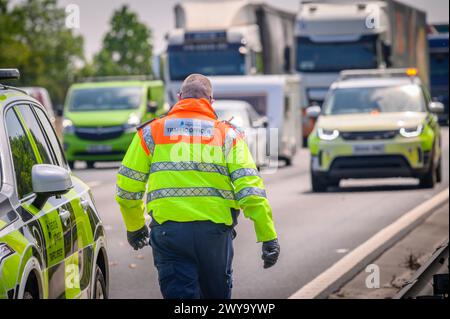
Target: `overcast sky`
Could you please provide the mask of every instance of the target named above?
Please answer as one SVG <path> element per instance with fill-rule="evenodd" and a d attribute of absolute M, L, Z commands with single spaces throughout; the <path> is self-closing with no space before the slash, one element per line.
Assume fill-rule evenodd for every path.
<path fill-rule="evenodd" d="M 85 37 L 85 48 L 86 56 L 89 58 L 100 49 L 103 36 L 107 32 L 109 20 L 114 10 L 124 4 L 128 4 L 132 9 L 138 13 L 140 20 L 148 25 L 153 30 L 155 52 L 160 54 L 165 48 L 164 36 L 174 25 L 173 6 L 181 0 L 77 0 L 58 0 L 61 6 L 65 6 L 69 4 L 77 4 L 80 8 L 80 29 L 77 31 Z M 433 23 L 440 22 L 449 22 L 449 0 L 401 0 L 401 1 L 415 6 L 427 12 L 429 21 Z M 299 9 L 300 0 L 264 0 L 268 3 L 295 12 Z M 21 0 L 15 0 L 12 2 L 17 2 Z"/>

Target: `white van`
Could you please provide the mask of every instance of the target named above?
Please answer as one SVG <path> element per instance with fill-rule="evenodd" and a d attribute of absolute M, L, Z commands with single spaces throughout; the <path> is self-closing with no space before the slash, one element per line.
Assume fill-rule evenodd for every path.
<path fill-rule="evenodd" d="M 301 108 L 307 106 L 307 102 L 306 93 L 303 87 L 301 79 L 299 75 L 251 75 L 249 76 L 231 76 L 209 77 L 212 82 L 214 93 L 214 99 L 219 100 L 236 100 L 245 101 L 252 105 L 259 115 L 267 117 L 269 132 L 268 140 L 270 148 L 270 155 L 277 154 L 278 159 L 283 160 L 288 166 L 292 164 L 292 160 L 297 150 L 302 145 Z M 278 143 L 273 143 L 273 129 L 277 129 L 278 133 Z M 274 146 L 279 146 L 275 149 L 274 150 Z"/>

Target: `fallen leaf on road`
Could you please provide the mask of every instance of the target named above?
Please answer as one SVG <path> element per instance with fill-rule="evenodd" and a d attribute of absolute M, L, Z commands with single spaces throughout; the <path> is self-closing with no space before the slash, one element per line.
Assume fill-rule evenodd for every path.
<path fill-rule="evenodd" d="M 145 257 L 142 255 L 140 254 L 135 257 L 138 259 L 143 260 Z"/>
<path fill-rule="evenodd" d="M 109 262 L 110 267 L 111 266 L 115 266 L 118 265 L 118 262 L 114 261 L 113 261 Z"/>
<path fill-rule="evenodd" d="M 129 264 L 129 268 L 131 269 L 135 269 L 137 266 L 138 265 L 131 263 L 133 264 Z"/>

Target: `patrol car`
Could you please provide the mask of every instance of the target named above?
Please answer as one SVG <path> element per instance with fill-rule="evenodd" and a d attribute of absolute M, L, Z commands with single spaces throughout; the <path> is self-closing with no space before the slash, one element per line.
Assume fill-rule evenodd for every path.
<path fill-rule="evenodd" d="M 322 109 L 311 107 L 308 111 L 310 117 L 319 117 L 313 132 L 309 138 L 309 146 L 311 153 L 311 178 L 313 191 L 317 192 L 326 191 L 329 186 L 339 186 L 340 180 L 354 178 L 371 178 L 410 177 L 419 179 L 421 188 L 431 188 L 442 179 L 441 170 L 442 165 L 441 134 L 436 114 L 443 112 L 444 106 L 438 102 L 432 102 L 427 89 L 421 82 L 415 69 L 386 69 L 384 70 L 361 70 L 343 71 L 339 80 L 332 85 Z"/>
<path fill-rule="evenodd" d="M 23 91 L 0 84 L 0 237 L 0 298 L 12 299 L 19 298 L 30 299 L 53 298 L 108 298 L 108 260 L 106 249 L 105 231 L 99 218 L 89 187 L 71 173 L 57 137 L 43 106 Z M 0 80 L 18 78 L 19 74 L 18 70 L 0 70 Z"/>

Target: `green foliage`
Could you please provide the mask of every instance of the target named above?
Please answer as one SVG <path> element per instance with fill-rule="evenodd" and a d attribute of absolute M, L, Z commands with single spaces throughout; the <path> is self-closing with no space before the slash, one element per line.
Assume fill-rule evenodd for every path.
<path fill-rule="evenodd" d="M 0 43 L 1 47 L 0 54 L 0 67 L 15 67 L 24 64 L 30 56 L 30 48 L 22 41 L 21 36 L 24 32 L 24 27 L 20 20 L 21 16 L 17 10 L 8 10 L 8 0 L 0 0 Z"/>
<path fill-rule="evenodd" d="M 32 168 L 37 162 L 33 154 L 34 154 L 28 139 L 25 135 L 23 135 L 10 138 L 10 142 L 12 153 L 16 177 L 19 197 L 26 195 L 32 192 L 32 183 L 31 174 Z"/>
<path fill-rule="evenodd" d="M 56 0 L 27 0 L 20 3 L 11 9 L 7 9 L 8 0 L 0 0 L 0 41 L 2 50 L 0 50 L 0 67 L 10 67 L 19 68 L 21 72 L 21 78 L 18 85 L 27 86 L 41 86 L 46 87 L 55 103 L 62 103 L 67 89 L 76 74 L 76 63 L 83 60 L 83 39 L 79 36 L 75 36 L 72 31 L 65 27 L 65 10 L 58 7 Z"/>
<path fill-rule="evenodd" d="M 7 83 L 18 86 L 41 86 L 48 89 L 54 104 L 62 104 L 68 87 L 79 78 L 94 76 L 127 75 L 152 75 L 151 61 L 152 55 L 151 32 L 146 26 L 138 21 L 138 16 L 125 6 L 116 11 L 110 21 L 111 27 L 104 39 L 102 49 L 95 57 L 92 63 L 87 63 L 83 54 L 83 38 L 74 34 L 72 30 L 65 28 L 65 9 L 58 7 L 57 0 L 24 0 L 12 6 L 10 0 L 0 0 L 0 68 L 18 68 L 21 73 L 21 80 Z"/>
<path fill-rule="evenodd" d="M 115 12 L 110 21 L 111 29 L 106 35 L 103 40 L 103 48 L 94 58 L 94 70 L 96 76 L 133 75 L 143 75 L 152 74 L 152 68 L 151 61 L 152 55 L 151 32 L 145 25 L 138 21 L 138 16 L 125 5 Z"/>

